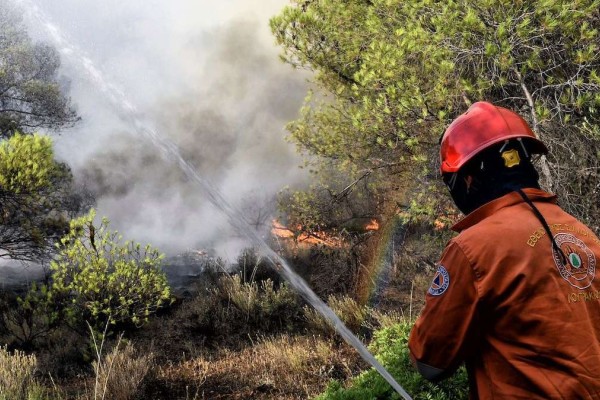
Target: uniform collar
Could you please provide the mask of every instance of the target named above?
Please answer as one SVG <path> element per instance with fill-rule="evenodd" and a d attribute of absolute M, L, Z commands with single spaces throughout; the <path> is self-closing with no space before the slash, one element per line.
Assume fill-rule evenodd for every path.
<path fill-rule="evenodd" d="M 460 232 L 474 225 L 503 208 L 523 202 L 523 198 L 516 192 L 511 192 L 499 198 L 489 202 L 478 208 L 470 213 L 452 227 L 453 231 Z M 522 191 L 533 201 L 543 201 L 556 203 L 557 200 L 556 195 L 551 194 L 539 189 L 527 188 Z"/>

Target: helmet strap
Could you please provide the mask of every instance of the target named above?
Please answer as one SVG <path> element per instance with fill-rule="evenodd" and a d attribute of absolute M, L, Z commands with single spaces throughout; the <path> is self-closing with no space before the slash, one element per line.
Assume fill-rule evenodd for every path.
<path fill-rule="evenodd" d="M 558 245 L 555 240 L 554 236 L 552 235 L 551 231 L 547 222 L 537 207 L 533 203 L 529 197 L 520 189 L 515 190 L 531 208 L 537 218 L 542 224 L 546 232 L 552 243 L 552 247 L 557 253 L 560 257 L 563 265 L 567 265 L 567 258 L 563 251 Z"/>
<path fill-rule="evenodd" d="M 447 183 L 447 185 L 450 190 L 453 190 L 456 184 L 456 182 L 458 175 L 455 171 L 454 173 L 452 173 Z"/>
<path fill-rule="evenodd" d="M 517 140 L 519 143 L 527 159 L 531 158 L 523 142 L 522 138 L 517 138 Z"/>

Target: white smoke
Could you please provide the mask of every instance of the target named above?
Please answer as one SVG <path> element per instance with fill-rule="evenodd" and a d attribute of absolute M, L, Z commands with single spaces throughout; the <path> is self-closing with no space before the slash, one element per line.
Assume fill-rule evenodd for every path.
<path fill-rule="evenodd" d="M 229 1 L 224 3 L 192 0 L 166 2 L 131 0 L 127 2 L 78 0 L 46 0 L 36 3 L 77 47 L 84 49 L 91 61 L 115 84 L 119 86 L 159 131 L 179 145 L 185 158 L 198 168 L 200 174 L 214 182 L 230 202 L 248 210 L 250 221 L 273 204 L 270 199 L 285 185 L 292 185 L 306 179 L 297 167 L 300 162 L 292 146 L 284 141 L 286 122 L 295 118 L 306 90 L 306 76 L 281 63 L 268 28 L 268 19 L 285 5 L 284 1 Z M 176 167 L 165 162 L 153 146 L 133 133 L 133 129 L 120 119 L 101 93 L 67 60 L 63 59 L 63 73 L 71 82 L 71 95 L 83 121 L 74 129 L 56 138 L 57 152 L 73 167 L 76 177 L 98 196 L 98 214 L 109 217 L 113 226 L 132 240 L 151 243 L 172 254 L 190 248 L 213 247 L 232 259 L 246 243 L 234 234 L 222 217 Z M 32 34 L 43 40 L 46 33 L 31 23 Z"/>

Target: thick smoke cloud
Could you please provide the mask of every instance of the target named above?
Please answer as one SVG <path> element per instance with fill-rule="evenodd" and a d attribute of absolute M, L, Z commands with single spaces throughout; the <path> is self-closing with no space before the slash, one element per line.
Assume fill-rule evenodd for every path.
<path fill-rule="evenodd" d="M 247 211 L 251 222 L 273 204 L 271 199 L 283 186 L 296 184 L 306 179 L 297 168 L 300 162 L 292 145 L 285 142 L 285 124 L 296 117 L 306 90 L 306 76 L 281 63 L 267 27 L 268 18 L 286 4 L 280 1 L 228 2 L 219 6 L 216 2 L 178 1 L 173 2 L 133 1 L 124 3 L 114 1 L 48 0 L 39 5 L 77 46 L 86 50 L 91 60 L 132 98 L 148 122 L 180 147 L 183 155 L 235 205 Z M 63 133 L 56 141 L 59 154 L 72 165 L 75 175 L 97 198 L 98 214 L 108 216 L 113 226 L 129 238 L 153 244 L 170 253 L 196 248 L 214 248 L 226 257 L 233 258 L 246 243 L 231 230 L 226 221 L 207 200 L 197 185 L 187 180 L 175 165 L 164 160 L 156 149 L 123 121 L 93 85 L 77 72 L 67 56 L 63 61 L 63 73 L 71 82 L 73 100 L 78 105 L 83 121 L 73 131 Z M 43 40 L 44 32 L 32 26 L 35 35 Z"/>

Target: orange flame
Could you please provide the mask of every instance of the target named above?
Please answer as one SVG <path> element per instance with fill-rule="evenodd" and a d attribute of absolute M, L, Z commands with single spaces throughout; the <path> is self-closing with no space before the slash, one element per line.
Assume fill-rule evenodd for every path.
<path fill-rule="evenodd" d="M 316 232 L 311 234 L 303 233 L 297 234 L 292 230 L 282 224 L 277 220 L 273 220 L 271 232 L 274 236 L 280 239 L 293 240 L 299 245 L 307 246 L 314 245 L 321 245 L 329 247 L 340 247 L 343 245 L 342 240 L 334 237 L 323 232 Z M 301 227 L 300 226 L 296 228 L 300 231 Z"/>
<path fill-rule="evenodd" d="M 292 238 L 294 237 L 294 233 L 288 228 L 283 225 L 276 220 L 272 220 L 272 226 L 271 233 L 275 236 L 279 238 Z"/>
<path fill-rule="evenodd" d="M 380 227 L 379 222 L 375 219 L 371 219 L 369 223 L 364 227 L 365 231 L 376 231 L 380 229 Z"/>
<path fill-rule="evenodd" d="M 336 248 L 344 246 L 343 240 L 339 238 L 322 231 L 318 232 L 314 232 L 310 234 L 304 233 L 297 234 L 291 229 L 285 226 L 276 220 L 273 219 L 271 231 L 272 235 L 280 239 L 289 240 L 294 240 L 296 244 L 301 246 L 320 245 Z M 372 231 L 376 231 L 380 229 L 380 225 L 376 219 L 370 219 L 362 228 L 362 232 Z M 298 226 L 296 231 L 301 231 L 302 226 Z"/>

